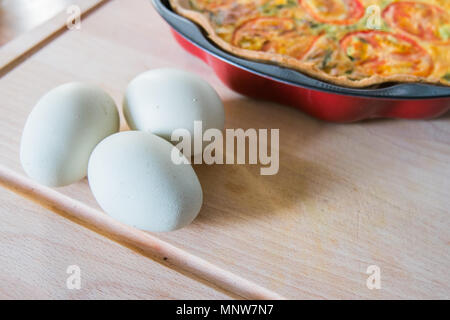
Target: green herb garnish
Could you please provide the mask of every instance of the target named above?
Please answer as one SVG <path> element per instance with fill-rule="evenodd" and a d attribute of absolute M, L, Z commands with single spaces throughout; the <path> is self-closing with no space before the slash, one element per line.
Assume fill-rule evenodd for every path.
<path fill-rule="evenodd" d="M 333 52 L 332 50 L 328 49 L 327 49 L 321 64 L 321 69 L 325 69 L 327 66 L 327 65 L 331 59 Z"/>
<path fill-rule="evenodd" d="M 361 37 L 358 37 L 358 40 L 366 44 L 369 44 L 369 42 L 365 39 Z"/>

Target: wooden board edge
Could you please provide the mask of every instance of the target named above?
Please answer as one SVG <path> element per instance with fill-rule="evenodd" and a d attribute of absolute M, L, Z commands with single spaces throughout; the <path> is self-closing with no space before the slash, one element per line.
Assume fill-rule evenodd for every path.
<path fill-rule="evenodd" d="M 12 70 L 28 57 L 49 42 L 60 33 L 67 29 L 67 21 L 69 17 L 65 9 L 44 23 L 8 42 L 0 48 L 0 77 Z M 78 5 L 80 9 L 80 17 L 86 16 L 88 14 L 110 0 L 83 0 Z"/>
<path fill-rule="evenodd" d="M 203 259 L 163 241 L 151 234 L 132 227 L 119 222 L 100 211 L 92 208 L 81 202 L 60 193 L 50 188 L 41 185 L 0 164 L 0 185 L 72 221 L 104 236 L 158 263 L 204 284 L 233 298 L 257 300 L 277 300 L 285 298 L 277 293 L 265 288 L 242 277 L 219 267 Z"/>

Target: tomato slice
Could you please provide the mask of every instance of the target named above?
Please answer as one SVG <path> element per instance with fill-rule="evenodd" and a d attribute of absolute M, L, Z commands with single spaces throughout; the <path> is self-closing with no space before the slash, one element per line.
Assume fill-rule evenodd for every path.
<path fill-rule="evenodd" d="M 426 41 L 437 41 L 450 42 L 450 15 L 444 10 L 437 6 L 424 3 L 406 1 L 404 2 L 396 2 L 387 6 L 383 12 L 383 17 L 390 26 L 394 28 L 399 29 L 409 34 Z"/>
<path fill-rule="evenodd" d="M 234 32 L 232 39 L 232 44 L 238 47 L 245 49 L 259 51 L 269 52 L 286 55 L 301 59 L 309 49 L 317 38 L 315 35 L 308 33 L 303 30 L 298 28 L 294 20 L 289 18 L 265 17 L 261 17 L 248 20 L 240 25 Z"/>
<path fill-rule="evenodd" d="M 344 25 L 354 24 L 355 23 L 364 16 L 364 7 L 359 0 L 299 0 L 300 3 L 315 20 L 325 23 Z"/>
<path fill-rule="evenodd" d="M 389 32 L 377 31 L 358 31 L 347 34 L 341 41 L 341 47 L 354 64 L 356 69 L 364 74 L 371 75 L 375 74 L 385 76 L 397 74 L 412 75 L 425 77 L 429 75 L 433 68 L 433 63 L 429 54 L 420 46 L 414 41 L 404 36 L 394 34 Z"/>

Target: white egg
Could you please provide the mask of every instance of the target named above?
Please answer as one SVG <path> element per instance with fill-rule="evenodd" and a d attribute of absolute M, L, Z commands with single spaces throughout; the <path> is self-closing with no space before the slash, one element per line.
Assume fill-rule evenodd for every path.
<path fill-rule="evenodd" d="M 88 163 L 91 152 L 100 141 L 119 130 L 119 116 L 116 105 L 111 97 L 101 89 L 95 86 L 81 83 L 68 83 L 55 88 L 42 97 L 29 115 L 22 134 L 20 156 L 21 163 L 27 175 L 38 182 L 47 186 L 55 187 L 64 186 L 80 180 L 86 176 Z"/>
<path fill-rule="evenodd" d="M 194 121 L 202 121 L 203 131 L 212 128 L 223 130 L 224 126 L 224 109 L 222 101 L 216 92 L 206 81 L 195 75 L 181 70 L 164 68 L 151 70 L 136 77 L 129 85 L 126 91 L 123 107 L 125 117 L 131 129 L 151 132 L 169 141 L 174 130 L 182 128 L 190 131 L 192 151 L 194 149 Z"/>
<path fill-rule="evenodd" d="M 201 208 L 203 195 L 200 183 L 191 165 L 187 164 L 175 165 L 170 158 L 172 150 L 181 156 L 178 150 L 171 144 L 165 140 L 151 133 L 140 131 L 129 131 L 115 134 L 102 141 L 94 150 L 89 161 L 88 174 L 89 183 L 94 196 L 101 207 L 107 214 L 124 223 L 147 231 L 160 232 L 172 231 L 183 227 L 189 224 L 194 220 Z"/>

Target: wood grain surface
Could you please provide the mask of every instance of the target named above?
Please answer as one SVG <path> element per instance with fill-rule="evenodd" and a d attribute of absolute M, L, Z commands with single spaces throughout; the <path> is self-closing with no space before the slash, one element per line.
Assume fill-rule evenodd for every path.
<path fill-rule="evenodd" d="M 377 120 L 345 125 L 328 124 L 313 119 L 292 108 L 243 97 L 227 89 L 204 63 L 182 51 L 170 36 L 169 29 L 147 1 L 111 0 L 82 19 L 82 30 L 62 32 L 0 78 L 1 113 L 0 118 L 0 164 L 24 175 L 18 159 L 21 132 L 27 116 L 40 96 L 61 83 L 77 80 L 96 83 L 109 92 L 120 106 L 127 83 L 136 75 L 148 69 L 160 67 L 177 67 L 200 75 L 214 86 L 226 105 L 226 128 L 280 128 L 280 172 L 274 176 L 259 176 L 259 166 L 241 165 L 194 166 L 204 190 L 205 201 L 200 215 L 192 225 L 176 232 L 155 235 L 160 239 L 221 268 L 288 298 L 355 299 L 392 298 L 450 298 L 450 117 L 446 116 L 432 121 Z M 179 286 L 194 286 L 192 298 L 222 298 L 223 294 L 211 286 L 197 283 L 185 272 L 177 273 L 102 238 L 7 192 L 1 193 L 0 225 L 8 230 L 8 241 L 0 250 L 0 265 L 2 269 L 26 263 L 31 271 L 28 285 L 24 281 L 19 267 L 12 276 L 2 275 L 10 290 L 6 291 L 0 286 L 0 295 L 21 296 L 20 288 L 43 280 L 35 297 L 69 297 L 67 289 L 57 287 L 62 275 L 43 271 L 55 256 L 55 267 L 64 275 L 66 259 L 58 242 L 58 236 L 68 246 L 82 235 L 84 240 L 77 247 L 73 264 L 81 263 L 94 273 L 85 281 L 91 290 L 79 292 L 76 297 L 103 298 L 114 296 L 125 297 L 128 290 L 121 291 L 121 281 L 132 278 L 140 289 L 133 294 L 136 298 L 161 297 L 183 298 L 188 291 L 178 290 Z M 95 209 L 99 209 L 85 180 L 58 191 Z M 104 292 L 100 289 L 106 266 L 94 253 L 100 247 L 111 254 L 109 267 L 121 280 Z M 368 290 L 366 270 L 372 264 L 381 268 L 381 290 Z M 139 283 L 144 277 L 129 270 L 144 270 L 161 281 L 164 293 L 152 292 L 157 280 Z M 30 258 L 28 250 L 41 247 L 46 244 L 43 260 Z M 22 249 L 21 237 L 28 232 L 40 234 L 27 243 L 28 249 Z M 133 257 L 133 263 L 125 261 L 128 255 Z M 114 252 L 122 263 L 115 263 Z M 122 130 L 127 129 L 122 118 Z M 165 282 L 166 277 L 177 280 Z"/>
<path fill-rule="evenodd" d="M 20 35 L 33 29 L 44 23 L 68 7 L 69 5 L 77 3 L 77 0 L 40 0 L 36 1 L 24 0 L 0 0 L 0 46 Z"/>
<path fill-rule="evenodd" d="M 48 20 L 44 23 L 39 24 L 34 28 L 28 32 L 16 35 L 18 36 L 2 46 L 0 52 L 0 75 L 1 75 L 17 66 L 20 62 L 24 60 L 35 51 L 38 50 L 53 38 L 68 28 L 67 25 L 73 23 L 74 13 L 70 10 L 63 10 L 60 8 L 57 14 L 53 16 L 50 14 Z M 75 16 L 87 14 L 107 0 L 72 0 L 69 4 L 75 4 L 77 12 Z M 53 12 L 55 8 L 54 8 L 49 12 Z M 40 15 L 38 11 L 36 15 Z M 26 17 L 22 17 L 22 19 L 26 19 Z"/>
<path fill-rule="evenodd" d="M 0 275 L 0 299 L 156 299 L 223 299 L 229 297 L 198 282 L 185 277 L 148 259 L 143 259 L 140 255 L 120 246 L 105 238 L 28 201 L 24 201 L 19 196 L 0 188 L 0 206 L 2 223 L 0 227 L 0 264 L 2 268 Z M 81 290 L 68 289 L 66 282 L 70 275 L 67 271 L 68 267 L 75 265 L 81 269 Z"/>

